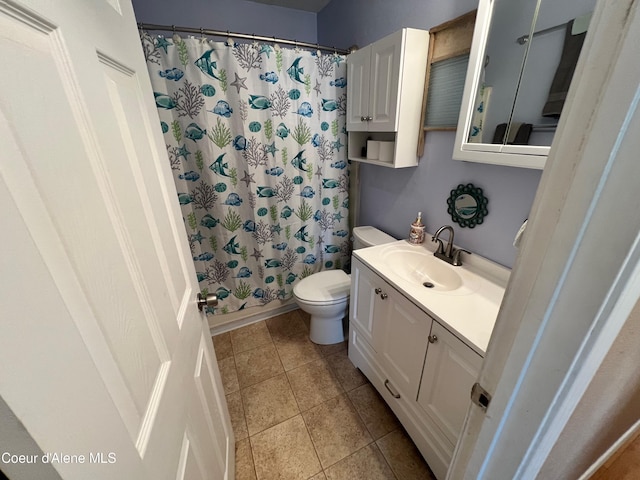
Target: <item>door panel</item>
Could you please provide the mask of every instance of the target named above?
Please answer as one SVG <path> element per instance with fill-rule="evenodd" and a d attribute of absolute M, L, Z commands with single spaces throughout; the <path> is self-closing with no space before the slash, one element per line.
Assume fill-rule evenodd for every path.
<path fill-rule="evenodd" d="M 1 296 L 0 310 L 12 312 L 12 321 L 0 326 L 3 345 L 0 365 L 12 365 L 13 372 L 0 369 L 0 394 L 44 451 L 61 451 L 71 454 L 114 451 L 117 461 L 99 466 L 92 464 L 59 466 L 63 478 L 188 478 L 233 478 L 233 436 L 218 370 L 205 320 L 195 307 L 197 285 L 146 69 L 139 44 L 132 8 L 128 2 L 42 2 L 26 0 L 18 4 L 0 4 L 0 51 L 6 74 L 0 76 L 0 173 L 4 215 L 13 228 L 2 233 L 8 253 L 24 247 L 23 256 L 3 255 L 2 271 L 20 272 L 21 280 L 9 291 L 10 278 L 0 278 L 0 289 L 14 294 Z M 34 292 L 50 295 L 47 313 L 29 307 L 27 298 Z M 32 330 L 38 324 L 53 337 L 45 339 Z M 51 382 L 49 368 L 55 366 L 58 372 Z M 74 353 L 73 359 L 60 354 L 59 349 Z M 72 416 L 50 409 L 56 404 Z M 63 427 L 54 417 L 67 418 Z"/>
<path fill-rule="evenodd" d="M 371 101 L 369 111 L 372 119 L 369 123 L 369 131 L 397 131 L 397 121 L 396 116 L 399 98 L 398 92 L 400 77 L 402 39 L 403 31 L 401 30 L 375 43 L 371 56 Z"/>
<path fill-rule="evenodd" d="M 387 287 L 384 291 L 388 298 L 378 301 L 386 304 L 385 317 L 380 318 L 380 323 L 384 325 L 384 330 L 380 337 L 383 366 L 394 386 L 412 401 L 416 399 L 428 344 L 427 338 L 430 330 L 432 321 L 427 315 L 391 287 Z"/>

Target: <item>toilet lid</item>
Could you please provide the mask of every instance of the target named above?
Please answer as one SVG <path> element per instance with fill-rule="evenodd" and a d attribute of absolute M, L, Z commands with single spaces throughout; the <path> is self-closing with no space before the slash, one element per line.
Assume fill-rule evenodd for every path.
<path fill-rule="evenodd" d="M 329 270 L 313 274 L 303 279 L 294 286 L 294 295 L 301 300 L 309 302 L 326 303 L 341 300 L 348 297 L 350 289 L 350 278 L 343 270 Z"/>

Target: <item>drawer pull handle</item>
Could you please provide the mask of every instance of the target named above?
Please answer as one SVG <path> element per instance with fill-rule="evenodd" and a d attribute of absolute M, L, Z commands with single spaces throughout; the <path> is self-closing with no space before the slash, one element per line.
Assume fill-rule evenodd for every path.
<path fill-rule="evenodd" d="M 434 342 L 435 344 L 438 340 L 438 338 L 436 334 L 435 334 L 428 336 L 428 341 L 433 344 Z"/>
<path fill-rule="evenodd" d="M 401 395 L 395 392 L 390 388 L 388 379 L 386 379 L 384 383 L 385 386 L 389 392 L 393 397 L 397 399 L 401 398 Z"/>

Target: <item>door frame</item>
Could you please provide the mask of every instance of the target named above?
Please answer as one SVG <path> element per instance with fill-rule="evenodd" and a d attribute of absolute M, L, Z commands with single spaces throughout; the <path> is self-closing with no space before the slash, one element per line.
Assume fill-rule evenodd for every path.
<path fill-rule="evenodd" d="M 498 317 L 479 379 L 480 384 L 494 396 L 486 413 L 472 403 L 447 478 L 535 478 L 627 318 L 640 294 L 640 213 L 625 210 L 622 222 L 621 209 L 635 196 L 640 170 L 637 154 L 640 149 L 640 87 L 640 66 L 637 61 L 637 46 L 640 42 L 640 18 L 637 1 L 627 0 L 612 3 L 598 0 L 582 55 L 573 78 L 581 79 L 572 85 L 531 212 L 526 233 Z"/>

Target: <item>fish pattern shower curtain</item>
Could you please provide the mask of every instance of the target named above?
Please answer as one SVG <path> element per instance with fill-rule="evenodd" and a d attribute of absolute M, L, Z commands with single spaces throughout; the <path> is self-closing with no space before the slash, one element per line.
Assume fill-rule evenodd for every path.
<path fill-rule="evenodd" d="M 220 303 L 215 313 L 226 313 L 291 297 L 294 283 L 317 271 L 344 267 L 349 260 L 348 200 L 349 172 L 346 150 L 346 74 L 345 57 L 335 54 L 323 54 L 259 43 L 211 42 L 201 38 L 153 37 L 142 31 L 141 38 L 184 221 L 202 293 L 217 293 Z"/>

